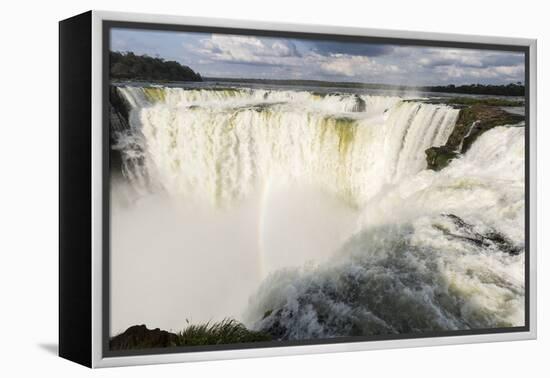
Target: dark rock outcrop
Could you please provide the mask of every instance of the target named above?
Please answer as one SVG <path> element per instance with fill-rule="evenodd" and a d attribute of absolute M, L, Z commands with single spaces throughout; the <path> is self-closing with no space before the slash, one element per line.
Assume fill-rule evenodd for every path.
<path fill-rule="evenodd" d="M 218 322 L 208 322 L 200 324 L 188 324 L 186 328 L 176 334 L 158 328 L 150 330 L 144 325 L 136 325 L 129 328 L 124 332 L 111 338 L 109 344 L 110 350 L 124 350 L 158 348 L 213 345 L 245 343 L 272 341 L 272 336 L 267 333 L 248 329 L 241 323 L 233 319 L 228 318 Z"/>
<path fill-rule="evenodd" d="M 355 96 L 355 104 L 352 110 L 354 112 L 365 112 L 366 110 L 366 103 L 360 96 L 356 95 Z"/>
<path fill-rule="evenodd" d="M 451 148 L 446 146 L 442 146 L 438 147 L 433 147 L 429 148 L 425 151 L 427 160 L 428 168 L 433 170 L 438 171 L 442 169 L 448 165 L 450 161 L 459 156 L 459 153 L 455 151 Z"/>
<path fill-rule="evenodd" d="M 130 106 L 124 98 L 120 94 L 118 90 L 115 86 L 109 86 L 109 100 L 110 144 L 110 164 L 111 172 L 116 173 L 121 172 L 122 168 L 122 157 L 120 151 L 111 147 L 117 144 L 117 139 L 120 134 L 130 130 L 129 118 Z"/>
<path fill-rule="evenodd" d="M 127 122 L 128 122 L 129 113 L 131 108 L 125 99 L 121 95 L 116 86 L 112 85 L 109 88 L 109 103 L 113 111 L 117 113 Z"/>
<path fill-rule="evenodd" d="M 109 346 L 110 350 L 120 350 L 137 349 L 154 348 L 176 346 L 178 341 L 178 335 L 158 329 L 149 330 L 145 325 L 137 325 L 129 328 L 124 332 L 112 338 L 109 342 Z"/>
<path fill-rule="evenodd" d="M 452 231 L 438 224 L 434 224 L 434 227 L 448 237 L 462 240 L 473 244 L 481 248 L 487 248 L 500 251 L 512 255 L 517 255 L 521 253 L 522 249 L 521 247 L 514 244 L 511 240 L 501 233 L 492 229 L 482 232 L 477 231 L 474 226 L 466 222 L 461 218 L 453 214 L 442 214 L 442 216 L 452 221 L 454 225 L 455 230 Z"/>
<path fill-rule="evenodd" d="M 516 124 L 524 120 L 524 116 L 510 113 L 498 107 L 481 104 L 477 104 L 461 109 L 455 126 L 445 145 L 437 147 L 432 147 L 425 150 L 428 169 L 438 171 L 446 167 L 451 160 L 466 152 L 480 135 L 494 127 L 509 124 Z"/>
<path fill-rule="evenodd" d="M 494 127 L 505 125 L 516 124 L 524 120 L 525 116 L 510 113 L 498 107 L 494 107 L 482 105 L 475 105 L 461 111 L 468 113 L 468 117 L 475 120 L 473 121 L 471 129 L 468 134 L 464 137 L 460 151 L 462 154 L 466 152 L 480 135 Z"/>

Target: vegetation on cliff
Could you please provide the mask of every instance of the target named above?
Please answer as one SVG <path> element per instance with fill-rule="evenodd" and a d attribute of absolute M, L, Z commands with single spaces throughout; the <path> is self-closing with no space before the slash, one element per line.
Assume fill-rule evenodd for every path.
<path fill-rule="evenodd" d="M 271 337 L 269 334 L 261 332 L 248 330 L 243 324 L 233 319 L 226 319 L 217 323 L 206 323 L 198 325 L 190 325 L 184 330 L 177 334 L 178 338 L 176 346 L 200 345 L 230 344 L 247 342 L 270 341 Z"/>
<path fill-rule="evenodd" d="M 465 94 L 491 95 L 510 96 L 525 96 L 525 86 L 519 82 L 517 83 L 512 83 L 505 85 L 490 85 L 474 84 L 455 86 L 456 85 L 436 86 L 427 87 L 426 89 L 432 92 L 460 93 Z"/>
<path fill-rule="evenodd" d="M 111 51 L 109 56 L 110 60 L 110 79 L 130 80 L 160 82 L 165 81 L 179 82 L 186 81 L 202 81 L 201 75 L 195 72 L 190 68 L 175 61 L 167 61 L 161 58 L 156 58 L 145 55 L 137 55 L 131 52 L 124 53 Z"/>
<path fill-rule="evenodd" d="M 439 171 L 447 166 L 449 162 L 467 151 L 478 137 L 486 131 L 496 126 L 516 124 L 524 120 L 524 116 L 510 113 L 503 110 L 498 106 L 493 106 L 487 105 L 488 102 L 480 100 L 468 107 L 461 109 L 458 119 L 454 128 L 445 145 L 436 147 L 431 147 L 425 151 L 427 160 L 428 169 Z"/>
<path fill-rule="evenodd" d="M 431 102 L 438 103 L 445 103 L 450 105 L 459 106 L 485 105 L 489 106 L 512 107 L 517 107 L 525 105 L 523 100 L 513 100 L 501 98 L 484 98 L 462 97 L 451 97 L 449 98 L 442 98 Z"/>
<path fill-rule="evenodd" d="M 248 330 L 243 324 L 233 319 L 225 319 L 221 321 L 212 323 L 209 322 L 197 325 L 188 325 L 182 332 L 174 333 L 158 329 L 149 330 L 145 325 L 138 325 L 130 327 L 124 332 L 116 336 L 112 337 L 109 343 L 110 350 L 124 350 L 158 348 L 188 346 L 231 344 L 250 342 L 270 341 L 272 339 L 271 335 L 263 332 Z"/>

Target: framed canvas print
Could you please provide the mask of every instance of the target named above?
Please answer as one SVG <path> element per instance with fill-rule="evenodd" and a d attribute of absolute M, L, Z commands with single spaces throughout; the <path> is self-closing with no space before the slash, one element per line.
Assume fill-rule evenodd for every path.
<path fill-rule="evenodd" d="M 87 366 L 96 367 L 526 339 L 536 338 L 536 150 L 536 41 L 523 39 L 252 22 L 91 11 L 60 22 L 60 355 Z"/>

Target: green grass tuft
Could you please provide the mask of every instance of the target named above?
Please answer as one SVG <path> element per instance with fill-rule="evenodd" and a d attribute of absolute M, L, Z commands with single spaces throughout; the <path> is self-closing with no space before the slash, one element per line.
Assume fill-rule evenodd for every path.
<path fill-rule="evenodd" d="M 272 336 L 263 332 L 249 330 L 241 323 L 233 319 L 225 319 L 221 321 L 213 323 L 209 322 L 197 325 L 189 325 L 182 331 L 177 334 L 158 329 L 149 329 L 144 325 L 137 325 L 129 327 L 126 331 L 111 338 L 109 342 L 109 346 L 110 350 L 122 350 L 145 349 L 174 347 L 231 344 L 250 342 L 272 341 Z"/>
<path fill-rule="evenodd" d="M 190 325 L 182 331 L 177 334 L 176 346 L 182 346 L 210 345 L 223 344 L 230 344 L 247 342 L 270 341 L 272 336 L 262 332 L 248 330 L 243 324 L 233 319 L 225 319 L 219 322 L 213 323 L 208 322 L 200 325 Z"/>

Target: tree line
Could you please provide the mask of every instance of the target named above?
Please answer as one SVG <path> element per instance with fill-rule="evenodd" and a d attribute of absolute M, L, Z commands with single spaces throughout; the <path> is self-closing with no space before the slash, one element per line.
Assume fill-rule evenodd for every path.
<path fill-rule="evenodd" d="M 137 55 L 131 52 L 116 52 L 110 51 L 110 74 L 111 79 L 133 80 L 156 81 L 202 81 L 201 75 L 195 72 L 190 68 L 175 61 L 167 61 L 161 58 L 157 58 L 146 55 Z"/>
<path fill-rule="evenodd" d="M 455 86 L 456 85 L 438 86 L 434 86 L 426 88 L 428 90 L 434 92 L 460 93 L 465 94 L 493 95 L 510 96 L 525 96 L 525 86 L 520 82 L 512 83 L 505 85 L 489 85 L 475 84 Z"/>

